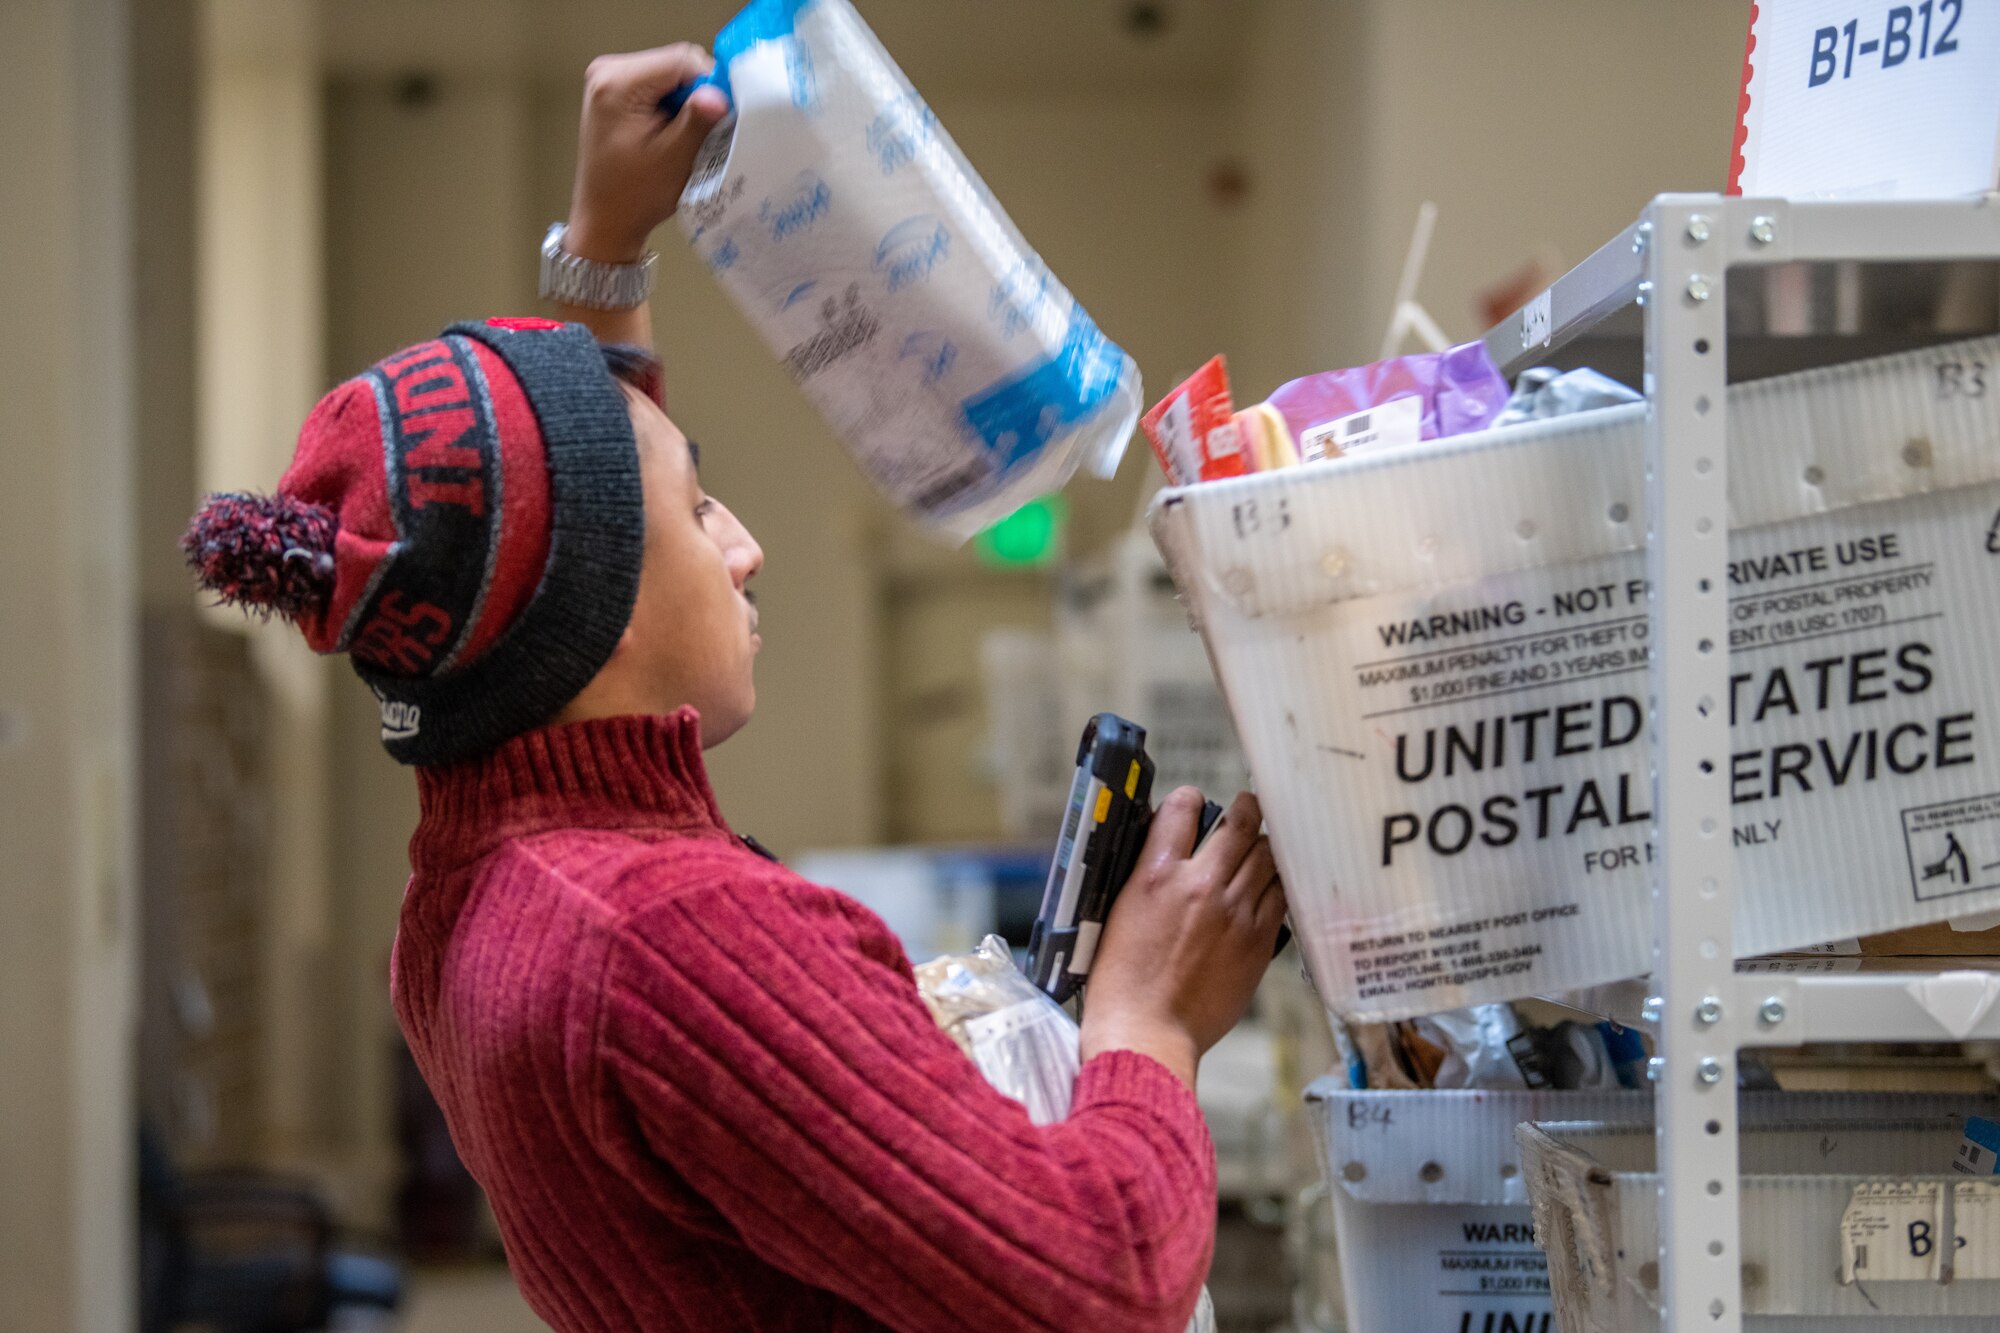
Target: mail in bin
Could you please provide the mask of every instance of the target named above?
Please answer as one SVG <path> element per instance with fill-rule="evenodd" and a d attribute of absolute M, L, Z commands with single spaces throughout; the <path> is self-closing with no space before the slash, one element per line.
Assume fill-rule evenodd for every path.
<path fill-rule="evenodd" d="M 1642 405 L 1636 404 L 1163 492 L 1151 510 L 1151 529 L 1209 650 L 1263 803 L 1297 935 L 1324 999 L 1345 1018 L 1391 1019 L 1624 979 L 1648 970 L 1651 795 Z M 1705 831 L 1736 846 L 1739 953 L 1767 953 L 2000 909 L 2000 390 L 2000 339 L 1987 338 L 1735 386 L 1728 391 L 1730 522 L 1728 580 L 1731 689 L 1710 706 L 1730 711 L 1733 755 L 1712 777 L 1730 788 L 1731 824 Z"/>

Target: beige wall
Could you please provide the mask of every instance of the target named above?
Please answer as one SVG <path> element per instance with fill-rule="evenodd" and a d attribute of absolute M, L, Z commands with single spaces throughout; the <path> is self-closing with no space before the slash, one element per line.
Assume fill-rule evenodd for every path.
<path fill-rule="evenodd" d="M 134 418 L 132 232 L 127 11 L 117 0 L 32 0 L 0 6 L 0 231 L 15 239 L 0 255 L 8 318 L 0 322 L 0 389 L 6 482 L 0 489 L 0 923 L 0 1328 L 70 1333 L 131 1327 L 134 983 L 135 580 L 132 571 Z"/>
<path fill-rule="evenodd" d="M 1232 293 L 1224 322 L 1235 386 L 1242 401 L 1256 402 L 1284 380 L 1341 362 L 1364 307 L 1358 296 L 1362 277 L 1376 261 L 1358 248 L 1373 203 L 1358 184 L 1375 110 L 1369 100 L 1365 71 L 1366 29 L 1379 5 L 1326 4 L 1321 0 L 1266 0 L 1248 11 L 1245 64 L 1230 107 L 1230 126 L 1248 178 L 1249 198 L 1231 227 L 1226 262 Z"/>
<path fill-rule="evenodd" d="M 1720 190 L 1725 184 L 1749 5 L 1745 0 L 1673 0 L 1669 3 L 1601 3 L 1590 0 L 1427 0 L 1419 5 L 1389 1 L 1371 6 L 1364 68 L 1369 104 L 1362 309 L 1352 327 L 1350 353 L 1367 359 L 1377 350 L 1414 218 L 1423 200 L 1435 200 L 1440 212 L 1420 297 L 1457 341 L 1485 332 L 1472 307 L 1474 293 L 1508 275 L 1548 245 L 1572 265 L 1631 221 L 1650 197 L 1665 191 Z"/>
<path fill-rule="evenodd" d="M 1647 199 L 1663 191 L 1720 189 L 1725 173 L 1748 10 L 1745 0 L 1676 0 L 1672 3 L 1591 3 L 1586 0 L 1435 0 L 1333 5 L 1317 0 L 1266 0 L 1247 10 L 1248 48 L 1236 122 L 1253 183 L 1232 261 L 1243 296 L 1231 355 L 1246 394 L 1256 396 L 1299 374 L 1368 361 L 1377 354 L 1419 206 L 1433 200 L 1440 211 L 1418 297 L 1455 341 L 1484 333 L 1476 296 L 1543 254 L 1573 265 L 1634 218 Z"/>

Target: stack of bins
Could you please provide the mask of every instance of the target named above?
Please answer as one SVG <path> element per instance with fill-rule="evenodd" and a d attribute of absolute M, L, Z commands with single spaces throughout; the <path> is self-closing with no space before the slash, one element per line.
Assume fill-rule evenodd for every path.
<path fill-rule="evenodd" d="M 1650 1121 L 1650 1098 L 1639 1092 L 1356 1091 L 1333 1079 L 1322 1079 L 1306 1091 L 1333 1208 L 1336 1241 L 1346 1293 L 1348 1329 L 1357 1333 L 1550 1333 L 1553 1307 L 1547 1261 L 1534 1243 L 1527 1186 L 1514 1133 L 1521 1122 L 1557 1118 L 1646 1126 Z"/>
<path fill-rule="evenodd" d="M 1380 1022 L 1620 982 L 1650 967 L 1650 764 L 1643 405 L 1165 492 L 1151 509 L 1151 530 L 1208 650 L 1261 796 L 1306 964 L 1328 1009 L 1348 1023 Z M 1729 391 L 1731 696 L 1710 706 L 1730 710 L 1735 828 L 1705 829 L 1736 847 L 1739 957 L 1808 947 L 2000 910 L 2000 673 L 2000 396 L 1944 391 L 2000 357 L 2000 339 L 1986 338 L 1734 386 Z M 1622 1234 L 1630 1271 L 1562 1306 L 1567 1257 L 1545 1269 L 1530 1229 L 1527 1163 L 1510 1142 L 1522 1122 L 1578 1121 L 1595 1127 L 1544 1161 L 1651 1144 L 1651 1098 L 1638 1094 L 1358 1092 L 1323 1081 L 1311 1090 L 1354 1329 L 1520 1333 L 1650 1326 L 1644 1289 L 1652 1235 Z M 1754 1327 L 1854 1329 L 1856 1288 L 1838 1283 L 1839 1208 L 1831 1237 L 1817 1213 L 1809 1258 L 1827 1291 L 1778 1293 L 1776 1259 L 1746 1276 L 1767 1294 L 1749 1303 Z M 1774 1124 L 1768 1144 L 1807 1124 L 1838 1138 L 1859 1119 L 1924 1120 L 1921 1100 L 1896 1095 L 1875 1103 L 1745 1105 L 1745 1124 Z M 1889 1300 L 1899 1329 L 1968 1332 L 1990 1315 L 1978 1286 L 1933 1291 Z M 1908 1148 L 1855 1167 L 1917 1180 L 1950 1164 L 1939 1117 Z M 1585 1162 L 1581 1179 L 1642 1191 L 1643 1164 L 1623 1157 Z M 1770 1170 L 1746 1138 L 1746 1199 Z M 1745 1221 L 1745 1231 L 1807 1223 L 1784 1212 Z M 1612 1223 L 1645 1229 L 1654 1217 L 1636 1204 Z"/>
<path fill-rule="evenodd" d="M 1995 1099 L 1906 1094 L 1795 1094 L 1746 1096 L 1740 1141 L 1742 1253 L 1733 1260 L 1740 1267 L 1745 1329 L 1752 1333 L 1970 1333 L 2000 1327 L 2000 1182 L 1949 1173 L 1967 1115 L 2000 1115 Z M 1524 1125 L 1517 1131 L 1538 1234 L 1547 1250 L 1557 1323 L 1563 1333 L 1616 1333 L 1659 1325 L 1658 1190 L 1650 1125 L 1600 1122 Z M 1723 1256 L 1690 1256 L 1682 1262 L 1719 1261 Z"/>

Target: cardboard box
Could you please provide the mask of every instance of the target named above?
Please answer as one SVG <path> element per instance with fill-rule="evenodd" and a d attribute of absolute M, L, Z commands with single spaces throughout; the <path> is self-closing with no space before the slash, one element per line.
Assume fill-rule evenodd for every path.
<path fill-rule="evenodd" d="M 1301 945 L 1321 994 L 1341 1016 L 1375 1021 L 1616 981 L 1648 971 L 1651 800 L 1641 404 L 1162 493 L 1151 511 L 1153 533 L 1206 641 L 1262 799 Z M 1989 338 L 1742 385 L 1730 389 L 1731 613 L 1733 756 L 1728 770 L 1738 868 L 1738 955 L 1774 953 L 2000 910 L 2000 434 L 2000 339 Z"/>
<path fill-rule="evenodd" d="M 1864 937 L 1852 942 L 1861 956 L 1927 958 L 2000 958 L 2000 928 L 1977 930 L 1957 930 L 1949 923 L 1933 923 Z"/>

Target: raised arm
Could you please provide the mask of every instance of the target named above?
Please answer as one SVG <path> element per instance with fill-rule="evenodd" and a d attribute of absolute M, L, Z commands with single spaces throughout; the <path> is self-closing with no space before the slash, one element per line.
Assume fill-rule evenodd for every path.
<path fill-rule="evenodd" d="M 701 87 L 670 120 L 659 108 L 667 93 L 709 71 L 714 61 L 699 45 L 678 44 L 633 53 L 600 56 L 586 70 L 576 175 L 563 249 L 578 257 L 606 263 L 633 264 L 643 258 L 651 232 L 673 215 L 703 139 L 727 111 L 727 99 L 718 88 Z M 558 317 L 587 325 L 600 341 L 654 346 L 649 305 L 615 312 L 555 304 Z"/>

